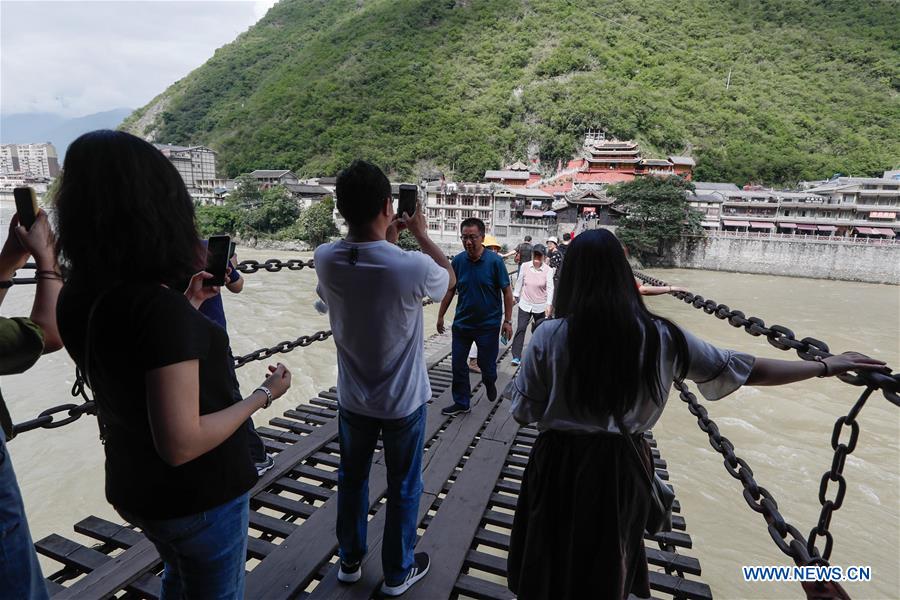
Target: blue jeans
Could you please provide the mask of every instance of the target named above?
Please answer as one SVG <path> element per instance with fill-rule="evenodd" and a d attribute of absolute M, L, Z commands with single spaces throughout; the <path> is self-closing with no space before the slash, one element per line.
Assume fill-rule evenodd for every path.
<path fill-rule="evenodd" d="M 118 511 L 123 518 L 140 528 L 157 549 L 164 563 L 160 600 L 178 600 L 182 598 L 225 599 L 243 599 L 249 516 L 249 493 L 245 494 L 207 511 L 183 517 L 161 520 L 143 519 L 122 510 Z"/>
<path fill-rule="evenodd" d="M 33 544 L 25 514 L 22 498 L 5 441 L 5 434 L 0 429 L 0 598 L 11 598 L 32 600 L 49 598 Z"/>
<path fill-rule="evenodd" d="M 477 364 L 481 370 L 482 380 L 487 388 L 495 384 L 497 377 L 496 361 L 499 351 L 499 341 L 500 327 L 474 330 L 453 327 L 452 332 L 452 396 L 455 403 L 465 408 L 470 408 L 471 387 L 467 359 L 471 344 L 475 344 L 478 350 Z"/>
<path fill-rule="evenodd" d="M 391 586 L 402 584 L 414 563 L 414 550 L 417 534 L 417 513 L 423 488 L 422 461 L 427 407 L 423 405 L 409 416 L 398 419 L 380 419 L 365 416 L 340 408 L 339 415 L 340 464 L 339 468 L 337 532 L 340 559 L 349 564 L 362 560 L 367 551 L 367 520 L 369 509 L 369 494 L 368 483 L 371 463 L 379 433 L 383 439 L 383 451 L 386 464 L 388 489 L 382 551 L 382 565 L 386 583 Z"/>

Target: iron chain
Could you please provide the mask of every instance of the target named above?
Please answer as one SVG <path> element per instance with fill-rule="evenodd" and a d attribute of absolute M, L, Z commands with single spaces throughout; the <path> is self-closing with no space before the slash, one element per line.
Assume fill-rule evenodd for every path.
<path fill-rule="evenodd" d="M 708 434 L 710 445 L 725 458 L 724 465 L 730 475 L 741 482 L 743 487 L 743 497 L 751 509 L 761 514 L 766 521 L 769 533 L 778 548 L 793 560 L 799 566 L 814 564 L 821 564 L 823 560 L 814 544 L 806 539 L 798 529 L 786 521 L 780 512 L 776 501 L 768 491 L 756 482 L 752 470 L 746 462 L 735 454 L 732 442 L 720 434 L 717 425 L 710 419 L 706 410 L 698 401 L 696 397 L 683 382 L 676 381 L 674 385 L 679 392 L 680 397 L 688 406 L 689 410 L 697 419 L 699 427 Z M 830 544 L 827 549 L 830 554 Z"/>
<path fill-rule="evenodd" d="M 311 259 L 304 261 L 300 259 L 292 259 L 285 261 L 277 259 L 268 259 L 262 262 L 254 260 L 248 260 L 242 261 L 236 266 L 236 270 L 242 273 L 247 274 L 255 273 L 260 270 L 264 270 L 270 272 L 279 272 L 284 269 L 294 271 L 298 271 L 305 268 L 314 269 L 314 261 Z"/>
<path fill-rule="evenodd" d="M 722 320 L 727 320 L 734 328 L 744 328 L 747 333 L 754 336 L 765 336 L 770 345 L 783 351 L 794 350 L 803 360 L 815 360 L 832 356 L 828 346 L 825 342 L 809 337 L 798 340 L 792 330 L 780 325 L 767 326 L 762 319 L 755 317 L 748 317 L 741 311 L 732 309 L 725 305 L 690 292 L 671 292 L 672 295 L 695 307 Z M 896 406 L 900 406 L 900 373 L 887 373 L 872 371 L 867 371 L 854 375 L 847 373 L 836 376 L 842 381 L 855 386 L 864 386 L 881 390 L 885 398 Z M 635 276 L 645 282 L 655 286 L 667 286 L 668 283 L 635 271 Z"/>

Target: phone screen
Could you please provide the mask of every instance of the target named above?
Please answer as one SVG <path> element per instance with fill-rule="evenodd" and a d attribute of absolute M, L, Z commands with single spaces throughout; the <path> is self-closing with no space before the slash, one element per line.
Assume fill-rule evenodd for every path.
<path fill-rule="evenodd" d="M 399 199 L 397 211 L 398 216 L 402 216 L 404 214 L 411 216 L 415 213 L 417 202 L 417 185 L 401 184 L 399 188 Z"/>
<path fill-rule="evenodd" d="M 225 284 L 225 279 L 227 266 L 229 259 L 230 241 L 230 236 L 214 236 L 209 238 L 207 246 L 208 255 L 207 260 L 206 271 L 214 276 L 203 281 L 204 286 L 221 286 Z"/>
<path fill-rule="evenodd" d="M 14 195 L 16 206 L 16 211 L 18 215 L 20 224 L 27 230 L 34 224 L 38 210 L 37 199 L 34 189 L 30 187 L 16 187 L 14 190 Z"/>

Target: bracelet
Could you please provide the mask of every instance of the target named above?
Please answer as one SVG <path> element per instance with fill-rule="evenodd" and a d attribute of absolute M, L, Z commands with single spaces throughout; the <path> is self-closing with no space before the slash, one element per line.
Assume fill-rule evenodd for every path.
<path fill-rule="evenodd" d="M 259 391 L 263 392 L 266 396 L 266 402 L 262 408 L 264 409 L 269 408 L 273 400 L 273 395 L 271 391 L 268 387 L 264 386 L 260 386 L 254 390 L 254 392 Z"/>
<path fill-rule="evenodd" d="M 828 365 L 821 356 L 815 356 L 815 360 L 823 365 L 824 369 L 822 373 L 816 377 L 823 378 L 830 377 Z"/>
<path fill-rule="evenodd" d="M 504 320 L 503 323 L 506 324 L 512 325 L 512 321 L 510 320 Z"/>
<path fill-rule="evenodd" d="M 36 278 L 41 279 L 51 279 L 62 280 L 62 275 L 56 271 L 50 270 L 36 270 Z"/>

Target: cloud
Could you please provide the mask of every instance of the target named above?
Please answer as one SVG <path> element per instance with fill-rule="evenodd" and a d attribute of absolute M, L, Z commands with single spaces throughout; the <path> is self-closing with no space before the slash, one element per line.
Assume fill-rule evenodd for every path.
<path fill-rule="evenodd" d="M 210 58 L 216 49 L 228 43 L 258 20 L 275 1 L 255 1 L 130 2 L 0 2 L 0 112 L 7 114 L 22 112 L 51 112 L 71 117 L 120 107 L 138 108 Z"/>

